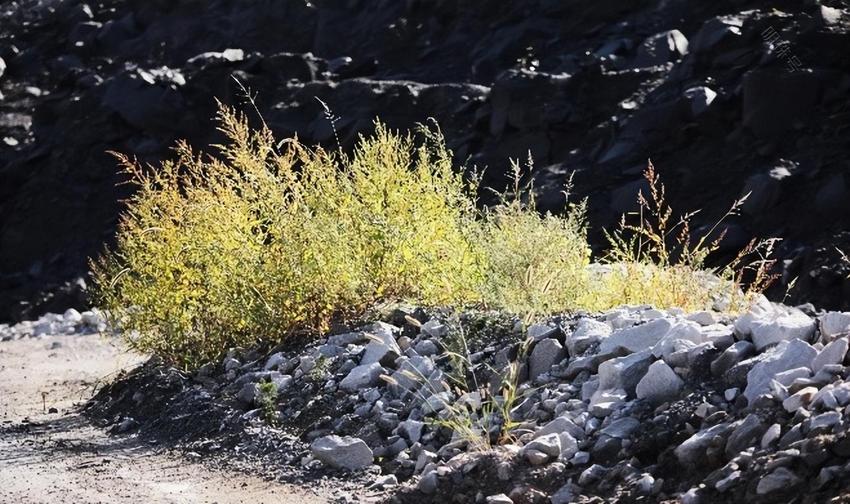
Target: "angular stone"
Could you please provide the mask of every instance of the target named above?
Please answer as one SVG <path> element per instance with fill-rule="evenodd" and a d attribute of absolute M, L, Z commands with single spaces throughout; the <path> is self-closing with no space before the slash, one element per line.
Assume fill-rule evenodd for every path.
<path fill-rule="evenodd" d="M 825 346 L 813 360 L 811 366 L 812 372 L 817 373 L 825 366 L 831 364 L 841 364 L 843 361 L 848 350 L 848 341 L 847 337 L 840 337 Z"/>
<path fill-rule="evenodd" d="M 570 356 L 574 357 L 582 354 L 592 345 L 608 337 L 612 332 L 612 328 L 608 323 L 602 322 L 589 318 L 582 318 L 578 322 L 574 331 L 566 336 L 566 343 Z"/>
<path fill-rule="evenodd" d="M 700 466 L 708 463 L 707 454 L 707 449 L 713 445 L 721 446 L 732 430 L 732 425 L 727 423 L 721 423 L 706 429 L 702 430 L 694 434 L 678 446 L 674 451 L 674 453 L 681 464 L 685 466 Z"/>
<path fill-rule="evenodd" d="M 673 328 L 673 323 L 668 319 L 656 319 L 641 325 L 619 330 L 614 332 L 600 344 L 599 353 L 604 354 L 614 353 L 617 349 L 623 349 L 631 353 L 641 351 L 650 348 L 660 341 Z"/>
<path fill-rule="evenodd" d="M 769 351 L 759 356 L 759 360 L 747 374 L 747 385 L 743 395 L 751 402 L 758 396 L 769 391 L 769 384 L 774 375 L 787 370 L 810 365 L 817 352 L 811 345 L 799 339 L 793 339 L 789 341 L 783 341 Z"/>
<path fill-rule="evenodd" d="M 598 371 L 599 381 L 599 390 L 623 389 L 630 395 L 634 394 L 635 388 L 650 366 L 653 360 L 651 353 L 648 349 L 643 351 L 626 356 L 608 360 L 599 365 Z"/>
<path fill-rule="evenodd" d="M 380 381 L 380 376 L 385 370 L 378 362 L 358 366 L 351 370 L 347 376 L 341 381 L 339 385 L 343 390 L 352 391 L 356 391 L 363 388 L 376 386 Z"/>
<path fill-rule="evenodd" d="M 724 351 L 712 362 L 710 366 L 712 374 L 717 377 L 722 375 L 736 364 L 750 357 L 755 354 L 755 348 L 753 344 L 747 341 L 738 341 Z"/>
<path fill-rule="evenodd" d="M 818 318 L 818 323 L 821 336 L 821 342 L 828 343 L 838 337 L 850 335 L 850 312 L 829 312 Z"/>
<path fill-rule="evenodd" d="M 795 339 L 800 339 L 807 342 L 811 340 L 815 332 L 816 324 L 814 320 L 798 309 L 770 303 L 761 302 L 754 305 L 750 312 L 740 318 L 735 325 L 736 330 L 743 334 L 749 334 L 757 350 L 761 351 L 768 346 L 784 341 Z"/>
<path fill-rule="evenodd" d="M 688 39 L 678 30 L 674 29 L 652 35 L 642 42 L 638 49 L 636 58 L 634 63 L 634 67 L 639 68 L 661 65 L 679 59 L 687 53 L 688 47 Z"/>
<path fill-rule="evenodd" d="M 818 389 L 815 387 L 806 387 L 793 394 L 783 401 L 782 405 L 787 412 L 792 413 L 809 404 L 817 393 Z"/>
<path fill-rule="evenodd" d="M 315 440 L 311 445 L 311 452 L 314 457 L 329 466 L 336 468 L 342 468 L 350 470 L 359 470 L 370 466 L 373 461 L 373 453 L 363 440 L 355 437 L 330 435 Z"/>
<path fill-rule="evenodd" d="M 385 365 L 389 365 L 400 356 L 402 352 L 395 338 L 395 334 L 399 331 L 396 327 L 390 325 L 383 322 L 378 322 L 364 329 L 366 336 L 369 340 L 366 350 L 360 362 L 361 365 L 366 365 L 374 363 L 379 363 Z"/>
<path fill-rule="evenodd" d="M 640 399 L 646 399 L 653 403 L 659 404 L 677 397 L 683 386 L 683 380 L 663 361 L 659 360 L 650 365 L 645 375 L 636 386 L 636 396 Z"/>
<path fill-rule="evenodd" d="M 566 354 L 565 350 L 558 340 L 551 338 L 546 338 L 537 343 L 534 347 L 529 358 L 529 378 L 532 380 L 542 374 L 549 371 L 552 366 L 560 362 L 565 358 Z"/>
<path fill-rule="evenodd" d="M 554 433 L 559 434 L 564 432 L 568 433 L 574 437 L 581 439 L 585 437 L 584 431 L 570 419 L 563 416 L 561 416 L 554 419 L 535 432 L 535 437 L 538 437 Z"/>
<path fill-rule="evenodd" d="M 762 449 L 766 449 L 776 442 L 779 438 L 781 434 L 781 427 L 779 423 L 774 423 L 765 431 L 762 437 L 760 442 L 760 446 Z"/>
<path fill-rule="evenodd" d="M 747 448 L 756 444 L 767 429 L 758 416 L 754 414 L 750 414 L 736 426 L 734 430 L 728 438 L 725 450 L 727 456 L 730 460 Z"/>
<path fill-rule="evenodd" d="M 787 490 L 803 481 L 790 470 L 785 467 L 779 467 L 771 473 L 766 475 L 761 478 L 757 486 L 756 491 L 756 495 L 763 495 L 782 490 Z"/>

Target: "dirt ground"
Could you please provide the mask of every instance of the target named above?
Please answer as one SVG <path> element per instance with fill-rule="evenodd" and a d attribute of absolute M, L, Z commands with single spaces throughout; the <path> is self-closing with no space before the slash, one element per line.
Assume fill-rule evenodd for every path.
<path fill-rule="evenodd" d="M 131 436 L 112 436 L 88 423 L 77 411 L 76 405 L 88 398 L 98 386 L 121 370 L 141 362 L 141 357 L 122 351 L 119 342 L 96 335 L 81 336 L 77 335 L 0 342 L 0 503 L 30 504 L 159 503 L 252 503 L 291 503 L 308 504 L 330 502 L 329 496 L 313 491 L 211 467 L 145 444 Z"/>

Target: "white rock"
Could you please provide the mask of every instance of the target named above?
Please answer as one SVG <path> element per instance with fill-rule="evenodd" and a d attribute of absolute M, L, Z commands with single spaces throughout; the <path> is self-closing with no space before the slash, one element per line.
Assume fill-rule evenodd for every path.
<path fill-rule="evenodd" d="M 809 378 L 812 374 L 810 369 L 807 367 L 800 367 L 791 369 L 776 374 L 774 378 L 778 383 L 786 387 L 790 386 L 797 378 Z"/>
<path fill-rule="evenodd" d="M 843 361 L 848 350 L 848 341 L 847 337 L 840 337 L 825 346 L 813 360 L 811 366 L 812 372 L 816 373 L 822 369 L 825 365 L 832 364 L 841 364 Z"/>
<path fill-rule="evenodd" d="M 668 400 L 675 399 L 679 394 L 684 384 L 681 378 L 663 361 L 660 360 L 653 363 L 649 368 L 646 374 L 636 386 L 636 396 L 640 399 L 646 399 L 654 403 L 659 404 Z"/>
<path fill-rule="evenodd" d="M 535 451 L 543 453 L 552 458 L 558 458 L 561 454 L 561 435 L 553 433 L 532 440 L 523 447 L 523 454 L 528 451 Z"/>
<path fill-rule="evenodd" d="M 70 308 L 64 312 L 63 316 L 64 322 L 75 325 L 82 322 L 82 316 L 75 308 Z"/>
<path fill-rule="evenodd" d="M 724 390 L 724 398 L 728 401 L 730 402 L 734 400 L 737 396 L 740 390 L 736 387 Z"/>
<path fill-rule="evenodd" d="M 554 337 L 558 331 L 558 328 L 547 324 L 533 324 L 528 327 L 526 332 L 527 336 L 535 341 L 539 341 L 546 338 Z"/>
<path fill-rule="evenodd" d="M 514 501 L 504 494 L 498 494 L 494 495 L 486 497 L 486 504 L 514 504 Z"/>
<path fill-rule="evenodd" d="M 349 391 L 356 391 L 360 389 L 377 385 L 380 381 L 380 376 L 385 370 L 378 362 L 358 366 L 351 370 L 347 376 L 339 383 L 341 389 Z"/>
<path fill-rule="evenodd" d="M 821 335 L 821 341 L 827 343 L 840 336 L 850 335 L 850 312 L 829 312 L 819 317 L 818 321 Z"/>
<path fill-rule="evenodd" d="M 375 363 L 380 363 L 382 360 L 389 359 L 394 361 L 402 352 L 395 338 L 398 328 L 382 322 L 378 322 L 365 329 L 366 337 L 370 340 L 360 363 L 361 365 L 365 365 Z"/>
<path fill-rule="evenodd" d="M 550 434 L 568 433 L 574 437 L 581 438 L 585 437 L 584 431 L 570 419 L 560 415 L 548 423 L 535 432 L 534 437 L 539 437 Z"/>
<path fill-rule="evenodd" d="M 742 336 L 750 335 L 758 352 L 769 346 L 784 341 L 795 339 L 810 341 L 815 332 L 816 322 L 798 309 L 772 303 L 760 296 L 748 313 L 738 318 L 735 324 L 735 330 Z"/>
<path fill-rule="evenodd" d="M 782 405 L 785 410 L 790 413 L 796 412 L 799 409 L 807 405 L 811 402 L 819 390 L 815 387 L 806 387 L 793 394 L 783 401 Z"/>
<path fill-rule="evenodd" d="M 650 348 L 661 340 L 673 327 L 673 323 L 668 319 L 661 318 L 651 321 L 641 325 L 615 331 L 607 338 L 602 341 L 599 350 L 600 354 L 609 354 L 615 352 L 619 347 L 630 352 L 636 352 Z"/>
<path fill-rule="evenodd" d="M 653 355 L 659 358 L 666 358 L 671 354 L 675 352 L 692 348 L 704 342 L 705 338 L 699 326 L 693 322 L 675 322 L 670 329 L 652 348 Z"/>
<path fill-rule="evenodd" d="M 529 378 L 532 380 L 542 374 L 549 371 L 552 366 L 562 361 L 566 355 L 563 347 L 558 340 L 551 338 L 546 338 L 537 343 L 534 347 L 529 358 Z"/>
<path fill-rule="evenodd" d="M 582 318 L 578 322 L 574 331 L 566 336 L 566 343 L 570 356 L 582 355 L 591 345 L 608 337 L 612 332 L 611 326 L 607 323 L 598 321 L 591 318 Z"/>
<path fill-rule="evenodd" d="M 686 316 L 686 320 L 692 321 L 697 323 L 702 326 L 709 326 L 717 323 L 717 318 L 713 312 L 707 311 L 700 311 L 689 314 L 690 315 Z"/>
<path fill-rule="evenodd" d="M 817 352 L 811 345 L 799 339 L 793 339 L 789 341 L 782 341 L 778 345 L 759 357 L 759 360 L 747 374 L 747 386 L 742 394 L 751 402 L 761 394 L 768 392 L 770 381 L 777 374 L 787 370 L 810 365 Z"/>
<path fill-rule="evenodd" d="M 653 359 L 650 350 L 644 350 L 644 351 L 613 359 L 608 360 L 600 364 L 598 368 L 599 384 L 599 390 L 623 389 L 628 393 L 634 392 L 634 388 L 647 371 Z"/>
<path fill-rule="evenodd" d="M 778 440 L 781 434 L 781 427 L 779 423 L 774 423 L 766 430 L 761 439 L 760 444 L 761 448 L 765 449 L 769 447 L 777 440 Z"/>
<path fill-rule="evenodd" d="M 267 360 L 264 366 L 264 370 L 270 370 L 279 366 L 287 360 L 283 353 L 279 352 L 270 356 Z"/>
<path fill-rule="evenodd" d="M 311 452 L 315 458 L 332 467 L 353 470 L 363 469 L 370 466 L 373 461 L 373 453 L 363 440 L 355 437 L 330 435 L 316 439 L 311 445 Z"/>

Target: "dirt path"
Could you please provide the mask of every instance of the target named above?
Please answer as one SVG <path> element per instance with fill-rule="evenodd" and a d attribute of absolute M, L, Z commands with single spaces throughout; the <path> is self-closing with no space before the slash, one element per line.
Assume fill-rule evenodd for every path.
<path fill-rule="evenodd" d="M 78 335 L 0 342 L 0 503 L 30 504 L 149 503 L 252 503 L 291 503 L 308 504 L 329 502 L 329 498 L 303 489 L 237 473 L 223 472 L 169 453 L 157 451 L 132 437 L 112 436 L 91 425 L 75 411 L 75 405 L 89 396 L 100 380 L 107 380 L 120 370 L 138 363 L 141 357 L 122 352 L 116 341 L 109 341 L 97 335 Z"/>

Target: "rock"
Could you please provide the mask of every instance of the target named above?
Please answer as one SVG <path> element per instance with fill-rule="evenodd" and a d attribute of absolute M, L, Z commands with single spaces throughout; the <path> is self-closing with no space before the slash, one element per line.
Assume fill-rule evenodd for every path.
<path fill-rule="evenodd" d="M 688 350 L 705 342 L 705 338 L 698 324 L 691 322 L 675 322 L 670 329 L 652 348 L 653 355 L 657 357 L 667 359 L 672 353 L 683 350 Z"/>
<path fill-rule="evenodd" d="M 782 402 L 783 407 L 787 412 L 792 413 L 809 404 L 817 393 L 818 389 L 815 387 L 805 387 L 790 396 Z"/>
<path fill-rule="evenodd" d="M 639 46 L 634 65 L 636 68 L 660 65 L 672 61 L 678 60 L 687 53 L 688 47 L 688 39 L 678 30 L 674 29 L 656 34 L 649 37 Z"/>
<path fill-rule="evenodd" d="M 548 338 L 552 338 L 558 333 L 558 328 L 547 324 L 534 324 L 529 326 L 526 332 L 528 338 L 530 338 L 536 342 Z"/>
<path fill-rule="evenodd" d="M 578 478 L 578 484 L 581 486 L 586 486 L 599 480 L 607 474 L 608 469 L 598 464 L 594 464 L 583 471 Z"/>
<path fill-rule="evenodd" d="M 695 322 L 702 326 L 709 326 L 717 323 L 718 321 L 713 311 L 698 311 L 690 314 L 685 317 L 687 320 Z"/>
<path fill-rule="evenodd" d="M 681 464 L 685 466 L 699 466 L 710 462 L 707 458 L 707 449 L 712 446 L 723 446 L 723 444 L 733 429 L 733 425 L 726 423 L 720 423 L 709 428 L 699 431 L 675 448 L 674 453 Z"/>
<path fill-rule="evenodd" d="M 530 451 L 534 451 L 542 453 L 551 458 L 558 458 L 561 454 L 561 435 L 552 433 L 532 440 L 523 447 L 522 453 L 525 454 Z"/>
<path fill-rule="evenodd" d="M 352 470 L 359 470 L 369 467 L 373 461 L 373 452 L 362 439 L 356 437 L 329 435 L 315 440 L 311 445 L 311 452 L 314 457 L 330 467 Z"/>
<path fill-rule="evenodd" d="M 600 322 L 594 319 L 588 318 L 582 318 L 578 322 L 573 332 L 567 335 L 566 339 L 566 343 L 570 356 L 574 357 L 583 354 L 589 347 L 598 342 L 603 340 L 611 334 L 612 330 L 611 326 L 604 322 Z"/>
<path fill-rule="evenodd" d="M 438 487 L 438 475 L 435 469 L 430 472 L 423 474 L 418 483 L 417 484 L 417 489 L 421 492 L 427 495 L 430 495 L 435 493 Z"/>
<path fill-rule="evenodd" d="M 558 340 L 551 338 L 546 338 L 537 343 L 534 347 L 529 358 L 529 378 L 532 380 L 542 374 L 549 371 L 552 366 L 562 361 L 566 355 L 563 347 Z"/>
<path fill-rule="evenodd" d="M 760 441 L 760 446 L 762 449 L 766 449 L 773 445 L 779 438 L 781 434 L 781 427 L 779 423 L 774 423 L 765 431 Z"/>
<path fill-rule="evenodd" d="M 514 502 L 511 498 L 506 495 L 502 493 L 503 494 L 499 494 L 493 495 L 486 497 L 485 502 L 488 504 L 514 504 Z"/>
<path fill-rule="evenodd" d="M 781 490 L 787 490 L 801 482 L 801 479 L 798 477 L 786 467 L 779 467 L 771 473 L 764 476 L 759 480 L 756 490 L 756 495 L 764 495 Z"/>
<path fill-rule="evenodd" d="M 399 433 L 405 436 L 412 443 L 418 442 L 421 438 L 423 429 L 425 424 L 420 421 L 409 419 L 399 423 L 398 427 Z"/>
<path fill-rule="evenodd" d="M 719 377 L 724 374 L 736 364 L 750 357 L 755 354 L 755 348 L 753 344 L 747 341 L 738 341 L 722 352 L 715 360 L 711 362 L 710 368 L 713 376 Z"/>
<path fill-rule="evenodd" d="M 444 324 L 438 320 L 433 318 L 422 324 L 420 330 L 430 337 L 435 338 L 441 338 L 447 336 L 449 332 L 449 328 Z"/>
<path fill-rule="evenodd" d="M 351 370 L 347 376 L 343 378 L 339 385 L 343 390 L 352 391 L 356 391 L 363 388 L 376 386 L 380 381 L 380 375 L 384 373 L 384 368 L 377 362 L 358 366 Z"/>
<path fill-rule="evenodd" d="M 661 318 L 651 321 L 641 325 L 615 331 L 608 337 L 601 342 L 599 349 L 599 354 L 609 354 L 613 353 L 618 349 L 623 349 L 631 353 L 638 352 L 650 348 L 660 341 L 672 328 L 673 324 L 670 320 Z"/>
<path fill-rule="evenodd" d="M 728 438 L 725 450 L 727 456 L 730 460 L 747 448 L 757 443 L 760 439 L 766 430 L 766 426 L 762 422 L 756 414 L 748 414 L 735 428 Z"/>
<path fill-rule="evenodd" d="M 365 329 L 366 336 L 369 340 L 366 350 L 360 362 L 361 365 L 366 365 L 374 363 L 379 363 L 383 365 L 391 365 L 402 353 L 394 335 L 399 332 L 398 328 L 382 322 L 378 322 Z"/>
<path fill-rule="evenodd" d="M 602 434 L 620 439 L 628 439 L 634 431 L 640 426 L 640 421 L 633 417 L 623 417 L 613 421 L 607 426 L 600 430 L 600 434 Z"/>
<path fill-rule="evenodd" d="M 560 488 L 553 494 L 550 497 L 551 504 L 572 504 L 576 501 L 576 497 L 580 492 L 581 489 L 576 487 L 577 486 L 571 483 L 567 483 Z"/>
<path fill-rule="evenodd" d="M 811 370 L 807 367 L 800 367 L 778 373 L 775 375 L 774 380 L 783 386 L 788 387 L 796 380 L 799 378 L 809 378 L 811 375 Z"/>
<path fill-rule="evenodd" d="M 264 370 L 270 370 L 278 368 L 282 364 L 288 360 L 283 353 L 279 352 L 270 356 L 267 360 L 264 366 Z"/>
<path fill-rule="evenodd" d="M 809 426 L 810 432 L 820 430 L 827 430 L 831 429 L 835 426 L 841 424 L 841 413 L 836 411 L 829 411 L 813 417 L 809 420 Z"/>
<path fill-rule="evenodd" d="M 82 322 L 82 316 L 76 309 L 70 308 L 63 313 L 63 318 L 66 323 L 75 325 Z"/>
<path fill-rule="evenodd" d="M 1 56 L 0 58 L 0 78 L 2 78 L 4 74 L 7 67 L 7 66 L 3 58 Z"/>
<path fill-rule="evenodd" d="M 550 458 L 547 454 L 537 450 L 532 449 L 524 450 L 524 455 L 530 464 L 534 466 L 539 466 L 545 464 Z"/>
<path fill-rule="evenodd" d="M 635 388 L 650 366 L 653 362 L 653 358 L 649 350 L 636 353 L 623 357 L 608 360 L 599 365 L 599 390 L 593 395 L 596 395 L 603 391 L 615 389 L 620 389 L 625 390 L 627 394 L 632 395 L 635 393 Z"/>
<path fill-rule="evenodd" d="M 815 321 L 798 309 L 767 302 L 760 298 L 754 305 L 748 313 L 740 317 L 735 324 L 736 331 L 743 335 L 750 335 L 757 351 L 761 351 L 768 346 L 784 341 L 795 339 L 800 339 L 804 341 L 810 341 L 815 331 L 816 326 Z"/>
<path fill-rule="evenodd" d="M 373 482 L 371 486 L 382 489 L 387 488 L 394 487 L 398 485 L 398 480 L 396 474 L 389 474 L 380 476 Z"/>
<path fill-rule="evenodd" d="M 422 356 L 431 356 L 439 354 L 439 349 L 437 345 L 431 340 L 423 340 L 415 344 L 414 348 L 417 353 Z"/>
<path fill-rule="evenodd" d="M 717 93 L 713 90 L 704 86 L 699 86 L 686 89 L 683 95 L 689 107 L 692 116 L 696 117 L 705 112 L 717 96 Z M 700 324 L 703 325 L 711 325 L 709 324 Z"/>
<path fill-rule="evenodd" d="M 741 479 L 742 473 L 739 469 L 731 472 L 728 476 L 720 480 L 715 484 L 715 488 L 722 493 L 727 491 L 731 488 Z"/>
<path fill-rule="evenodd" d="M 421 356 L 415 356 L 410 358 L 402 357 L 402 361 L 397 370 L 391 375 L 394 383 L 390 385 L 390 390 L 397 396 L 403 396 L 408 392 L 418 390 L 436 371 L 433 361 L 429 357 Z"/>
<path fill-rule="evenodd" d="M 735 388 L 730 388 L 725 390 L 724 393 L 724 399 L 729 402 L 733 401 L 737 396 L 739 392 L 739 390 L 736 386 Z"/>
<path fill-rule="evenodd" d="M 821 340 L 824 344 L 833 341 L 837 337 L 850 335 L 850 312 L 829 312 L 818 318 L 818 323 L 821 336 Z"/>
<path fill-rule="evenodd" d="M 817 373 L 825 366 L 831 364 L 841 364 L 843 361 L 848 350 L 848 341 L 847 337 L 839 337 L 824 347 L 813 360 L 811 364 L 811 369 L 813 373 Z"/>
<path fill-rule="evenodd" d="M 640 380 L 636 386 L 636 396 L 640 399 L 645 399 L 653 403 L 658 404 L 676 398 L 680 392 L 684 384 L 681 378 L 663 361 L 659 360 L 650 365 L 644 377 Z"/>
<path fill-rule="evenodd" d="M 544 435 L 553 434 L 568 433 L 572 436 L 581 439 L 585 437 L 585 433 L 581 428 L 568 418 L 561 416 L 554 419 L 535 432 L 535 437 L 546 436 Z"/>
<path fill-rule="evenodd" d="M 747 385 L 743 394 L 750 403 L 759 395 L 769 391 L 770 381 L 778 373 L 791 369 L 810 365 L 817 352 L 811 345 L 799 339 L 792 339 L 788 341 L 783 341 L 769 351 L 759 356 L 758 361 L 747 374 Z"/>
<path fill-rule="evenodd" d="M 257 393 L 257 385 L 254 383 L 246 383 L 241 387 L 236 396 L 238 400 L 247 405 L 250 405 L 254 403 Z"/>

